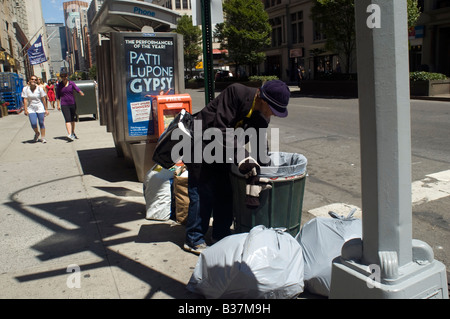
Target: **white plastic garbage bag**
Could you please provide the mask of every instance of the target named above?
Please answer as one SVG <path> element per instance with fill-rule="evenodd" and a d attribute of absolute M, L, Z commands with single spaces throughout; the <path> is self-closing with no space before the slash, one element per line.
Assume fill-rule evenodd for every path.
<path fill-rule="evenodd" d="M 279 229 L 267 228 L 261 225 L 252 228 L 250 232 L 228 236 L 207 249 L 201 254 L 187 287 L 191 291 L 203 295 L 207 298 L 220 298 L 283 299 L 294 298 L 303 291 L 303 278 L 304 264 L 301 246 L 290 234 Z"/>
<path fill-rule="evenodd" d="M 173 181 L 173 172 L 163 168 L 159 165 L 154 165 L 147 173 L 144 180 L 143 187 L 144 196 L 146 204 L 146 219 L 159 220 L 169 220 L 171 213 L 171 181 Z"/>
<path fill-rule="evenodd" d="M 333 212 L 328 212 L 332 218 L 326 217 L 316 217 L 305 224 L 300 232 L 295 238 L 300 244 L 302 248 L 304 259 L 304 272 L 305 290 L 318 295 L 329 296 L 330 290 L 332 266 L 333 259 L 341 255 L 341 250 L 344 243 L 353 238 L 362 238 L 362 225 L 361 220 L 353 217 L 355 209 L 346 217 L 340 216 Z"/>

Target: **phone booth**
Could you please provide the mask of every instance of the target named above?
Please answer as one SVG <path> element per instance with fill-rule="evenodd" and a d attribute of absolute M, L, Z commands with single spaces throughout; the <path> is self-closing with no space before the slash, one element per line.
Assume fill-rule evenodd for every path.
<path fill-rule="evenodd" d="M 192 103 L 175 101 L 179 98 L 170 98 L 184 93 L 184 73 L 183 36 L 170 31 L 175 29 L 180 14 L 172 10 L 148 2 L 132 1 L 105 0 L 92 21 L 92 30 L 94 34 L 101 34 L 109 39 L 102 41 L 97 51 L 99 65 L 98 69 L 101 124 L 107 126 L 107 131 L 112 133 L 118 156 L 124 157 L 125 163 L 131 167 L 135 167 L 138 180 L 142 182 L 146 173 L 154 164 L 152 158 L 160 132 L 159 124 L 169 121 L 173 113 L 181 111 L 179 103 L 190 105 Z M 165 92 L 165 103 L 161 100 L 159 113 L 153 97 Z M 184 101 L 191 98 L 183 96 Z"/>
<path fill-rule="evenodd" d="M 153 115 L 156 120 L 155 127 L 156 135 L 159 137 L 179 112 L 184 109 L 184 110 L 192 114 L 192 100 L 190 94 L 179 94 L 175 95 L 158 95 L 154 97 L 152 102 L 153 106 L 153 110 L 157 113 Z"/>

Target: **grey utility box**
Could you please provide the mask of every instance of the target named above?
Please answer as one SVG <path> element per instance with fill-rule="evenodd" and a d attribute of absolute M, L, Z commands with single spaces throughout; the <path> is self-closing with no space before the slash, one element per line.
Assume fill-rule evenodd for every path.
<path fill-rule="evenodd" d="M 77 108 L 77 116 L 89 114 L 93 115 L 94 119 L 98 119 L 98 100 L 96 90 L 96 83 L 92 80 L 85 80 L 81 81 L 74 81 L 77 86 L 84 92 L 84 97 L 79 94 L 75 93 L 75 97 Z"/>

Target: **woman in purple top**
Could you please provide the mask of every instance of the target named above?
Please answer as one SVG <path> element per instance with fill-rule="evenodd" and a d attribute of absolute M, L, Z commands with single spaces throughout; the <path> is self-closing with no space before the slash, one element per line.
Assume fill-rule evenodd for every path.
<path fill-rule="evenodd" d="M 73 81 L 68 81 L 68 73 L 61 73 L 61 82 L 59 82 L 56 88 L 56 94 L 57 104 L 58 110 L 62 111 L 64 117 L 69 140 L 73 140 L 78 138 L 75 133 L 76 104 L 74 95 L 74 91 L 77 91 L 80 95 L 84 96 L 84 94 L 77 86 Z"/>

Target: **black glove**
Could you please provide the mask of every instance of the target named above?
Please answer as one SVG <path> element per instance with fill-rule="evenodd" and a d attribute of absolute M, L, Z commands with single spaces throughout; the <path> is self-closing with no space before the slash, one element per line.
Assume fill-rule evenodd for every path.
<path fill-rule="evenodd" d="M 249 208 L 256 208 L 260 206 L 259 196 L 262 191 L 273 188 L 268 178 L 262 178 L 258 176 L 249 176 L 246 181 L 246 206 Z"/>
<path fill-rule="evenodd" d="M 247 180 L 250 176 L 257 176 L 260 172 L 260 166 L 257 162 L 256 160 L 251 157 L 247 157 L 238 164 L 238 168 L 241 174 L 243 174 Z"/>

